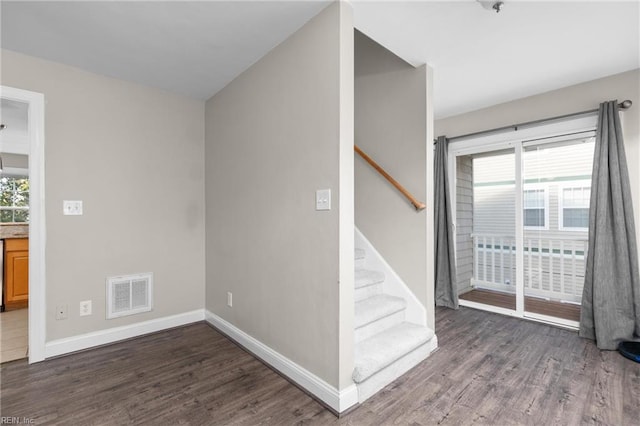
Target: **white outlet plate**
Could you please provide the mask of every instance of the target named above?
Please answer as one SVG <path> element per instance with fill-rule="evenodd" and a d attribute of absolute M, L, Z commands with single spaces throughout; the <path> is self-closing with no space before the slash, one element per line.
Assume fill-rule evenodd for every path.
<path fill-rule="evenodd" d="M 232 298 L 232 294 L 233 293 L 229 292 L 227 294 L 227 305 L 230 307 L 232 307 L 233 302 Z"/>
<path fill-rule="evenodd" d="M 60 305 L 56 306 L 56 320 L 63 320 L 68 318 L 68 305 Z"/>
<path fill-rule="evenodd" d="M 92 303 L 91 299 L 86 301 L 82 301 L 80 302 L 79 315 L 82 316 L 87 316 L 92 314 Z"/>
<path fill-rule="evenodd" d="M 329 189 L 316 190 L 316 210 L 320 211 L 327 210 L 331 210 L 331 190 Z"/>
<path fill-rule="evenodd" d="M 83 202 L 80 200 L 63 200 L 63 215 L 83 215 Z"/>

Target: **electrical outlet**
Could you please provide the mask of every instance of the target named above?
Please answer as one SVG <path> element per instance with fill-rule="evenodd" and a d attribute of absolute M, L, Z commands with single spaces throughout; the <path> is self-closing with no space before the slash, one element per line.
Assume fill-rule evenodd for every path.
<path fill-rule="evenodd" d="M 68 305 L 60 305 L 56 306 L 56 320 L 63 320 L 68 319 Z"/>
<path fill-rule="evenodd" d="M 232 294 L 233 293 L 229 292 L 227 294 L 227 305 L 230 307 L 232 307 Z"/>
<path fill-rule="evenodd" d="M 80 302 L 79 315 L 82 316 L 87 316 L 92 314 L 92 303 L 91 299 L 86 301 L 82 301 Z"/>
<path fill-rule="evenodd" d="M 83 215 L 83 202 L 80 200 L 63 200 L 63 215 Z"/>

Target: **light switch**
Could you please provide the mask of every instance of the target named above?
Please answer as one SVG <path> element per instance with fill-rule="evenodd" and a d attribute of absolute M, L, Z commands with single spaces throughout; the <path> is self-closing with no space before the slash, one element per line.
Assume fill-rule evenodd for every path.
<path fill-rule="evenodd" d="M 83 215 L 83 202 L 78 200 L 63 200 L 63 215 Z"/>
<path fill-rule="evenodd" d="M 316 190 L 316 210 L 320 211 L 321 210 L 331 210 L 331 190 L 329 189 Z"/>

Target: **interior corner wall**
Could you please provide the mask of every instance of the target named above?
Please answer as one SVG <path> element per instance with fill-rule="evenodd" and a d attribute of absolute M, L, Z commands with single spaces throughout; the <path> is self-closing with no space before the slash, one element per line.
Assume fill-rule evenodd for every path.
<path fill-rule="evenodd" d="M 204 293 L 204 103 L 164 91 L 91 73 L 72 67 L 2 49 L 2 85 L 44 94 L 45 108 L 46 312 L 46 341 L 51 341 L 138 323 L 202 309 Z M 154 273 L 153 311 L 106 321 L 106 278 L 110 276 L 146 272 Z M 62 200 L 83 200 L 83 216 L 62 216 Z M 79 317 L 79 301 L 92 300 L 93 315 Z M 56 305 L 68 305 L 68 320 L 55 320 Z"/>
<path fill-rule="evenodd" d="M 424 202 L 431 208 L 431 201 L 427 196 L 427 145 L 428 109 L 428 66 L 415 68 L 357 30 L 355 36 L 355 143 L 419 200 Z M 427 210 L 417 212 L 405 197 L 360 157 L 355 157 L 355 224 L 407 285 L 429 312 L 433 311 L 430 296 L 427 273 Z"/>
<path fill-rule="evenodd" d="M 341 12 L 345 6 L 341 1 L 332 4 L 206 102 L 206 218 L 207 224 L 206 309 L 336 388 L 340 387 L 339 352 L 340 329 L 353 328 L 353 323 L 340 321 L 340 286 L 353 286 L 353 279 L 340 283 L 340 232 L 353 232 L 352 222 L 341 229 L 341 210 L 354 208 L 343 204 L 345 198 L 340 189 L 348 190 L 349 167 L 343 169 L 348 181 L 340 182 L 341 152 L 353 143 L 346 126 L 341 129 L 341 118 L 354 113 L 341 107 L 341 78 L 352 78 L 341 72 L 341 58 L 348 61 L 348 52 L 341 52 Z M 315 195 L 317 189 L 332 189 L 331 211 L 316 211 Z M 233 294 L 232 307 L 227 306 L 227 291 Z"/>
<path fill-rule="evenodd" d="M 435 125 L 436 135 L 445 135 L 450 137 L 514 124 L 598 108 L 601 102 L 616 99 L 620 101 L 627 99 L 632 100 L 633 106 L 627 111 L 620 112 L 632 193 L 637 241 L 640 242 L 640 167 L 636 166 L 640 163 L 640 68 L 630 71 L 544 93 L 516 100 L 456 116 L 436 120 Z"/>

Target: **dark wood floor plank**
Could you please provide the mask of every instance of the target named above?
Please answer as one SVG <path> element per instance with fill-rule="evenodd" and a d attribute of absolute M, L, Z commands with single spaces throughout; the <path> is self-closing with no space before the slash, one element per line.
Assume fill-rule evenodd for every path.
<path fill-rule="evenodd" d="M 23 416 L 34 419 L 36 424 L 68 425 L 171 424 L 207 425 L 413 425 L 579 425 L 583 424 L 638 425 L 640 417 L 640 365 L 622 357 L 617 353 L 598 350 L 593 343 L 567 330 L 466 308 L 455 311 L 438 307 L 436 313 L 437 331 L 440 347 L 432 356 L 345 416 L 337 418 L 316 401 L 210 327 L 202 323 L 166 331 L 29 366 L 25 361 L 16 361 L 0 366 L 0 408 L 2 416 Z"/>
<path fill-rule="evenodd" d="M 580 317 L 580 305 L 569 303 L 564 303 L 557 301 L 547 300 L 525 296 L 524 305 L 525 311 L 574 321 L 579 321 Z M 460 299 L 466 300 L 498 307 L 514 310 L 516 309 L 516 298 L 515 294 L 483 289 L 475 289 L 460 295 Z"/>

